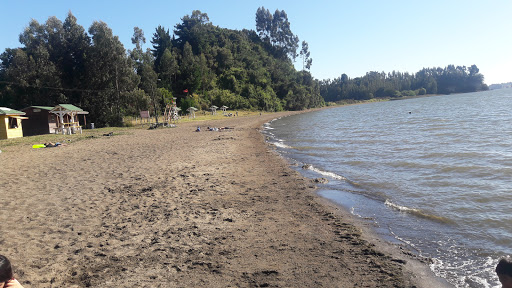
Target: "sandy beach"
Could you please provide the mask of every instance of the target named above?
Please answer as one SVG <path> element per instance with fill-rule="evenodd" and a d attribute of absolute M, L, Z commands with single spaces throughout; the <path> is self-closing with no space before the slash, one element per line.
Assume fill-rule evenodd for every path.
<path fill-rule="evenodd" d="M 375 238 L 361 223 L 355 222 L 349 214 L 316 195 L 314 181 L 303 177 L 265 143 L 260 130 L 263 123 L 294 112 L 284 112 L 203 122 L 187 122 L 172 128 L 149 130 L 132 128 L 127 134 L 96 138 L 70 143 L 65 147 L 34 149 L 28 146 L 8 146 L 0 155 L 0 196 L 2 200 L 0 216 L 0 253 L 10 258 L 15 268 L 16 276 L 25 287 L 441 287 L 444 283 L 430 274 L 426 265 L 416 260 L 405 250 L 401 250 Z M 235 128 L 219 132 L 205 131 L 207 126 Z M 203 128 L 203 132 L 193 132 L 198 125 Z"/>

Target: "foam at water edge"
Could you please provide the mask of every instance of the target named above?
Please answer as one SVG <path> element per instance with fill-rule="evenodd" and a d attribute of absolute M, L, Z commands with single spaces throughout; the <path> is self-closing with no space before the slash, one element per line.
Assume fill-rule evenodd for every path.
<path fill-rule="evenodd" d="M 277 147 L 287 149 L 293 148 L 281 142 L 280 143 L 278 139 L 278 142 L 271 143 Z"/>
<path fill-rule="evenodd" d="M 407 206 L 401 206 L 391 202 L 388 198 L 385 201 L 385 205 L 400 212 L 406 213 L 419 217 L 423 218 L 442 223 L 453 223 L 453 221 L 444 217 L 434 215 L 430 214 L 424 212 L 419 209 L 406 207 Z"/>
<path fill-rule="evenodd" d="M 270 127 L 271 123 L 272 122 L 266 122 L 268 123 L 264 123 L 264 129 L 269 130 L 274 130 L 274 128 Z"/>
<path fill-rule="evenodd" d="M 338 180 L 346 181 L 348 180 L 344 177 L 331 172 L 324 171 L 314 167 L 313 165 L 306 164 L 302 167 L 306 167 L 309 170 L 313 171 L 324 176 L 325 176 Z"/>
<path fill-rule="evenodd" d="M 488 256 L 485 264 L 479 263 L 473 260 L 468 260 L 457 263 L 450 264 L 436 258 L 432 259 L 433 261 L 429 266 L 436 276 L 443 278 L 447 280 L 456 287 L 475 287 L 475 286 L 487 288 L 495 287 L 499 287 L 499 282 L 494 270 L 494 263 L 498 261 Z M 461 275 L 455 271 L 463 271 L 462 275 Z M 488 279 L 488 275 L 492 275 L 492 279 Z M 487 267 L 482 270 L 481 267 Z"/>

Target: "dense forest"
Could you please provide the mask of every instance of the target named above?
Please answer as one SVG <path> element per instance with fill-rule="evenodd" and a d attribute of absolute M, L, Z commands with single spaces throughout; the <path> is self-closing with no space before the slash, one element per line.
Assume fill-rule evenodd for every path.
<path fill-rule="evenodd" d="M 146 38 L 142 30 L 135 26 L 132 40 L 134 48 L 127 50 L 105 22 L 94 22 L 86 32 L 70 12 L 64 22 L 52 16 L 42 25 L 33 19 L 20 36 L 21 48 L 8 49 L 1 55 L 0 80 L 0 105 L 18 109 L 33 105 L 53 106 L 59 103 L 71 103 L 89 111 L 91 119 L 99 125 L 121 125 L 123 116 L 136 115 L 142 110 L 163 112 L 163 107 L 175 97 L 183 110 L 191 106 L 206 110 L 212 105 L 225 105 L 233 109 L 252 109 L 275 111 L 286 109 L 297 110 L 321 106 L 325 103 L 320 95 L 320 86 L 307 70 L 311 64 L 307 43 L 303 41 L 303 48 L 298 54 L 299 38 L 292 33 L 286 12 L 277 10 L 272 14 L 261 6 L 256 13 L 257 31 L 251 30 L 238 31 L 217 27 L 210 22 L 207 14 L 197 10 L 183 17 L 172 33 L 160 26 L 156 28 L 150 41 L 153 49 L 142 50 Z M 292 63 L 300 55 L 305 62 L 305 69 L 297 72 Z"/>
<path fill-rule="evenodd" d="M 430 94 L 444 94 L 474 92 L 488 89 L 483 76 L 475 64 L 470 67 L 449 65 L 444 68 L 425 68 L 414 74 L 394 72 L 386 74 L 385 72 L 368 72 L 365 76 L 351 79 L 345 74 L 340 77 L 333 80 L 329 80 L 321 81 L 321 94 L 326 102 L 335 102 L 348 99 L 363 100 L 368 100 L 374 98 L 412 96 Z"/>
<path fill-rule="evenodd" d="M 261 6 L 256 12 L 256 30 L 234 30 L 218 27 L 211 23 L 207 14 L 197 10 L 183 17 L 172 32 L 161 26 L 156 27 L 150 40 L 152 49 L 142 50 L 147 41 L 144 32 L 137 27 L 133 28 L 132 46 L 127 50 L 106 23 L 99 21 L 92 24 L 86 32 L 70 11 L 64 22 L 52 16 L 42 25 L 33 19 L 19 36 L 21 48 L 7 48 L 0 56 L 0 105 L 18 109 L 34 105 L 53 106 L 60 103 L 70 103 L 89 111 L 91 120 L 99 126 L 122 125 L 123 116 L 137 116 L 141 110 L 150 110 L 152 115 L 162 113 L 165 106 L 175 97 L 179 106 L 184 110 L 192 106 L 205 110 L 212 105 L 221 106 L 225 105 L 233 109 L 246 109 L 270 111 L 307 109 L 346 99 L 366 100 L 376 97 L 397 97 L 415 94 L 428 94 L 464 92 L 484 90 L 483 77 L 474 64 L 470 68 L 451 65 L 445 68 L 424 69 L 414 75 L 396 72 L 387 74 L 371 72 L 362 77 L 351 79 L 344 74 L 338 79 L 321 81 L 314 79 L 309 71 L 312 64 L 308 43 L 300 40 L 291 30 L 291 26 L 285 11 L 277 10 L 273 13 Z M 293 64 L 300 61 L 303 70 L 297 71 Z"/>

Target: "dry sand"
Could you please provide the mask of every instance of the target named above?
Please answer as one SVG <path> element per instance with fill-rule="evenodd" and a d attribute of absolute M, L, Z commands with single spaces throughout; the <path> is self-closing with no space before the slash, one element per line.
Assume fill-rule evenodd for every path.
<path fill-rule="evenodd" d="M 0 253 L 9 257 L 14 264 L 17 277 L 26 288 L 31 287 L 415 287 L 433 287 L 438 286 L 423 264 L 369 236 L 353 224 L 350 216 L 316 196 L 313 183 L 296 172 L 265 143 L 259 130 L 262 124 L 288 112 L 205 122 L 185 123 L 173 128 L 150 130 L 134 129 L 128 134 L 90 139 L 55 148 L 33 149 L 27 146 L 6 147 L 0 155 L 0 196 L 2 200 L 0 215 Z M 236 129 L 219 132 L 204 132 L 205 126 L 230 126 Z M 203 128 L 203 132 L 193 132 L 198 124 Z"/>

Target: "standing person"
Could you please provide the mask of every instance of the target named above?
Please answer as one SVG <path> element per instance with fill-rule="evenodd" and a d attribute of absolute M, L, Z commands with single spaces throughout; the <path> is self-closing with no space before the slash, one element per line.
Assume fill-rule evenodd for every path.
<path fill-rule="evenodd" d="M 507 258 L 503 258 L 501 259 L 496 267 L 496 272 L 500 282 L 501 282 L 502 286 L 502 288 L 512 288 L 512 261 L 508 256 Z"/>
<path fill-rule="evenodd" d="M 4 256 L 0 254 L 0 288 L 23 288 L 23 286 L 15 279 L 10 261 Z"/>

